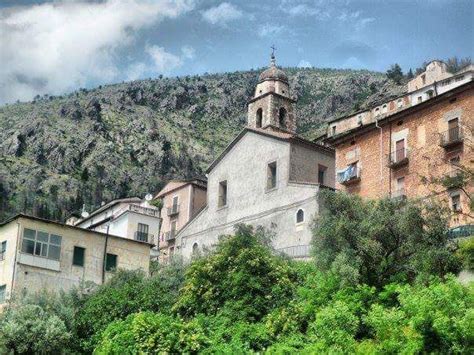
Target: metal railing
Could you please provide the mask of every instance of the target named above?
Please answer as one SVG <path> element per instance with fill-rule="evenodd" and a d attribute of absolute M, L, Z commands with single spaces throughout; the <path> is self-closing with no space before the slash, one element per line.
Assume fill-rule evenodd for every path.
<path fill-rule="evenodd" d="M 173 206 L 167 208 L 167 215 L 169 216 L 174 215 L 179 213 L 179 204 L 175 205 L 171 205 Z"/>
<path fill-rule="evenodd" d="M 165 233 L 165 241 L 170 241 L 175 239 L 176 235 L 177 234 L 175 230 L 172 230 Z"/>
<path fill-rule="evenodd" d="M 157 209 L 146 207 L 131 204 L 127 206 L 126 206 L 115 213 L 113 214 L 114 218 L 122 214 L 123 212 L 128 211 L 134 212 L 147 215 L 154 217 L 159 217 L 159 210 Z"/>
<path fill-rule="evenodd" d="M 388 161 L 389 166 L 392 167 L 403 165 L 407 163 L 408 163 L 409 155 L 409 149 L 405 148 L 404 148 L 393 151 L 392 153 L 391 153 L 387 155 Z"/>
<path fill-rule="evenodd" d="M 297 246 L 292 246 L 279 249 L 275 250 L 278 252 L 282 254 L 284 254 L 290 257 L 295 259 L 300 258 L 308 258 L 311 256 L 310 253 L 310 245 L 295 245 Z"/>
<path fill-rule="evenodd" d="M 139 241 L 148 242 L 152 240 L 153 240 L 153 235 L 150 234 L 145 232 L 136 231 L 134 234 L 134 239 Z"/>
<path fill-rule="evenodd" d="M 463 138 L 463 134 L 462 130 L 460 126 L 459 126 L 448 129 L 447 131 L 440 133 L 440 145 L 444 147 L 454 144 L 462 142 Z"/>

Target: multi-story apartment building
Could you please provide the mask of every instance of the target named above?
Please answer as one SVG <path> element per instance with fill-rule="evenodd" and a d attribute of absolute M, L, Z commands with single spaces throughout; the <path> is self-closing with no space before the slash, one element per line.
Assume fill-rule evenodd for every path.
<path fill-rule="evenodd" d="M 162 224 L 159 241 L 159 261 L 166 262 L 175 254 L 175 242 L 176 236 L 180 229 L 188 223 L 206 204 L 206 192 L 207 184 L 206 180 L 197 178 L 191 179 L 171 180 L 154 198 L 162 201 L 162 208 L 161 212 Z"/>
<path fill-rule="evenodd" d="M 459 74 L 446 77 L 438 82 L 431 77 L 432 83 L 427 85 L 442 85 L 445 80 L 447 86 L 457 82 L 448 90 L 439 90 L 429 98 L 392 112 L 371 118 L 354 125 L 353 115 L 330 123 L 326 141 L 336 149 L 337 188 L 369 198 L 380 198 L 385 196 L 419 198 L 434 196 L 448 203 L 453 211 L 452 226 L 474 223 L 470 206 L 474 186 L 459 187 L 453 186 L 449 188 L 438 182 L 441 178 L 458 174 L 464 168 L 473 168 L 474 156 L 473 136 L 474 126 L 474 83 L 471 76 L 472 68 L 468 69 Z M 336 125 L 336 129 L 331 128 Z"/>
<path fill-rule="evenodd" d="M 0 308 L 13 294 L 23 290 L 33 293 L 43 289 L 51 291 L 67 290 L 84 282 L 90 281 L 96 284 L 101 284 L 109 278 L 115 269 L 135 270 L 140 268 L 147 274 L 149 270 L 150 252 L 151 244 L 142 241 L 120 237 L 25 215 L 19 215 L 0 224 Z"/>
<path fill-rule="evenodd" d="M 78 227 L 125 238 L 147 242 L 158 246 L 158 236 L 160 225 L 160 213 L 159 209 L 148 202 L 137 197 L 117 199 L 104 205 L 81 219 L 71 218 L 67 223 L 72 224 Z M 157 255 L 158 250 L 155 247 L 152 251 L 152 257 Z"/>

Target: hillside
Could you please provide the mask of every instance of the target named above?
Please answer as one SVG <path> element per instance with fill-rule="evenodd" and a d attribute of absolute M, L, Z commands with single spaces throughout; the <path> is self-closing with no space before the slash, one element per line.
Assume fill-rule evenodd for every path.
<path fill-rule="evenodd" d="M 150 79 L 101 87 L 91 90 L 83 89 L 63 97 L 40 97 L 29 103 L 18 103 L 0 107 L 0 220 L 21 211 L 52 219 L 61 220 L 84 205 L 89 210 L 113 198 L 135 195 L 142 196 L 148 192 L 156 192 L 167 179 L 202 174 L 206 167 L 246 123 L 246 103 L 252 95 L 260 70 L 189 77 Z M 297 100 L 298 132 L 309 139 L 314 138 L 323 131 L 325 121 L 399 94 L 405 89 L 387 80 L 385 74 L 366 71 L 286 68 L 293 94 Z"/>

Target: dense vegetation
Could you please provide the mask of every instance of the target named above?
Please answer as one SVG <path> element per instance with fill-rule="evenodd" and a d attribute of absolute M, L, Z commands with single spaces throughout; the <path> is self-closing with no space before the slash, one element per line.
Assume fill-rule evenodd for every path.
<path fill-rule="evenodd" d="M 62 97 L 45 96 L 36 98 L 33 102 L 12 104 L 0 107 L 0 220 L 20 211 L 62 221 L 72 212 L 80 210 L 84 203 L 88 211 L 113 198 L 137 195 L 142 197 L 149 192 L 154 193 L 170 178 L 187 177 L 200 174 L 246 123 L 247 101 L 252 97 L 260 70 L 176 78 L 159 78 L 99 87 L 91 90 L 84 89 Z M 378 101 L 390 98 L 404 91 L 404 86 L 396 84 L 381 73 L 347 70 L 287 68 L 293 95 L 299 100 L 296 106 L 299 132 L 309 138 L 318 136 L 325 121 Z"/>
<path fill-rule="evenodd" d="M 337 208 L 338 213 L 324 213 L 314 226 L 315 261 L 295 262 L 274 253 L 269 246 L 269 234 L 260 228 L 239 225 L 234 236 L 223 236 L 215 251 L 197 257 L 188 267 L 178 262 L 156 269 L 149 278 L 138 272 L 119 271 L 106 285 L 92 289 L 86 287 L 60 296 L 46 294 L 23 296 L 12 303 L 0 319 L 0 352 L 9 350 L 18 353 L 82 353 L 113 354 L 164 353 L 242 353 L 263 352 L 271 354 L 310 353 L 350 353 L 369 354 L 392 353 L 469 353 L 473 352 L 474 296 L 473 285 L 463 287 L 450 272 L 459 271 L 460 261 L 456 252 L 456 244 L 447 240 L 442 210 L 399 201 L 363 202 L 359 198 L 326 192 L 323 197 L 328 207 Z"/>

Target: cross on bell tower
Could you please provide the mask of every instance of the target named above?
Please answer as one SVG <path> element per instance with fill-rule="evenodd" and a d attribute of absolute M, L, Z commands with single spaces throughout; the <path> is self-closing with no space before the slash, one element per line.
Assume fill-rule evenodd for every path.
<path fill-rule="evenodd" d="M 270 66 L 259 75 L 259 79 L 254 96 L 250 101 L 248 107 L 248 125 L 249 127 L 284 131 L 294 133 L 296 132 L 296 123 L 293 106 L 295 102 L 290 95 L 288 77 L 285 72 L 280 69 L 276 66 L 275 52 L 276 48 L 273 44 L 271 47 Z"/>

